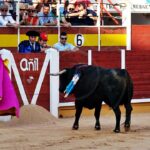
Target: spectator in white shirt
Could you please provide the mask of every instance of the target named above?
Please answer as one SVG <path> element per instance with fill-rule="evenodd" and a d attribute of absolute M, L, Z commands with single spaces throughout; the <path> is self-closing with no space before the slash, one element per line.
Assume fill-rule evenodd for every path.
<path fill-rule="evenodd" d="M 11 26 L 17 28 L 18 26 L 18 25 L 15 20 L 14 20 L 12 16 L 8 11 L 8 5 L 6 4 L 4 4 L 0 6 L 0 26 Z"/>

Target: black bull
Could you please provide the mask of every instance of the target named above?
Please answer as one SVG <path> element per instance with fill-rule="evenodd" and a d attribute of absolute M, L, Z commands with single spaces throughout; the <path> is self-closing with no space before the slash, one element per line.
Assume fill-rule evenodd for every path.
<path fill-rule="evenodd" d="M 79 127 L 79 119 L 82 112 L 83 107 L 85 107 L 91 109 L 95 108 L 95 113 L 94 113 L 96 121 L 95 125 L 95 129 L 99 130 L 101 128 L 99 120 L 102 103 L 103 101 L 112 108 L 115 114 L 116 118 L 116 125 L 114 131 L 115 132 L 120 132 L 120 126 L 121 112 L 119 106 L 120 105 L 124 105 L 124 106 L 126 110 L 126 117 L 124 126 L 126 130 L 130 128 L 131 112 L 132 110 L 131 101 L 133 94 L 133 85 L 132 80 L 127 71 L 128 70 L 122 69 L 108 69 L 96 66 L 91 66 L 85 65 L 81 64 L 83 65 L 76 65 L 71 68 L 67 68 L 60 73 L 60 92 L 64 92 L 65 89 L 68 84 L 72 79 L 73 75 L 78 71 L 81 75 L 79 80 L 75 86 L 72 92 L 75 96 L 76 100 L 75 101 L 76 114 L 75 115 L 75 120 L 72 128 L 74 129 L 78 129 Z"/>

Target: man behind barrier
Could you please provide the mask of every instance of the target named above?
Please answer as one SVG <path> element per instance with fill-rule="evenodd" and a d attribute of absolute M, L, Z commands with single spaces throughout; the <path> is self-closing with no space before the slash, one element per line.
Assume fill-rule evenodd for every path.
<path fill-rule="evenodd" d="M 38 40 L 39 45 L 40 43 L 41 52 L 45 52 L 45 49 L 46 51 L 49 47 L 50 48 L 52 47 L 47 44 L 48 39 L 48 35 L 44 32 L 41 32 L 39 37 Z"/>
<path fill-rule="evenodd" d="M 30 52 L 35 53 L 42 51 L 41 50 L 40 45 L 36 40 L 36 38 L 40 35 L 39 32 L 35 31 L 31 31 L 33 30 L 29 31 L 25 34 L 29 37 L 29 40 L 25 40 L 20 43 L 19 46 L 19 52 L 22 53 L 32 53 Z"/>
<path fill-rule="evenodd" d="M 66 32 L 62 32 L 60 35 L 60 41 L 58 43 L 54 44 L 54 46 L 53 47 L 59 51 L 78 51 L 79 49 L 79 48 L 69 43 L 67 43 L 67 33 Z"/>

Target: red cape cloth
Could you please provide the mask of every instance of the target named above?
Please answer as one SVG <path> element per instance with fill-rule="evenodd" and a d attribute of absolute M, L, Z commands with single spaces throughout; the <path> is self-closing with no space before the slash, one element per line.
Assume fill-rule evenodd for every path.
<path fill-rule="evenodd" d="M 15 116 L 19 117 L 19 104 L 18 99 L 17 97 L 12 83 L 7 70 L 4 65 L 2 60 L 0 57 L 0 98 L 1 96 L 2 100 L 0 100 L 0 111 L 4 111 L 4 112 L 10 109 L 14 109 L 15 110 L 15 114 L 11 114 L 13 115 L 17 115 Z M 12 113 L 7 113 L 10 114 Z"/>

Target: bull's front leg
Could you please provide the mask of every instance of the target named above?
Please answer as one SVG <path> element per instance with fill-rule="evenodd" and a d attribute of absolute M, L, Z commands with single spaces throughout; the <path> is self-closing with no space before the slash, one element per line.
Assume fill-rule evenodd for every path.
<path fill-rule="evenodd" d="M 120 126 L 121 112 L 119 106 L 115 107 L 117 108 L 113 108 L 114 114 L 115 112 L 116 120 L 116 125 L 114 131 L 114 132 L 119 133 L 120 131 Z"/>
<path fill-rule="evenodd" d="M 79 127 L 79 121 L 82 111 L 83 107 L 81 106 L 76 106 L 76 110 L 75 119 L 72 129 L 75 130 L 77 130 Z"/>
<path fill-rule="evenodd" d="M 101 107 L 101 103 L 100 106 L 96 106 L 95 108 L 95 112 L 94 115 L 96 120 L 95 127 L 96 130 L 100 130 L 101 128 L 99 118 L 100 120 L 100 115 Z"/>

